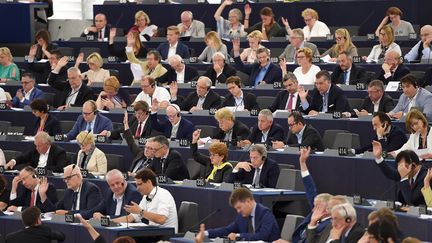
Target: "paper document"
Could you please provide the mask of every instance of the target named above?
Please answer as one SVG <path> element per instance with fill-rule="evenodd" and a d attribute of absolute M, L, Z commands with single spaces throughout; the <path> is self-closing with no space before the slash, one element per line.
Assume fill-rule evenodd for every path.
<path fill-rule="evenodd" d="M 141 77 L 145 75 L 144 74 L 140 64 L 132 63 L 130 64 L 130 68 L 132 72 L 134 79 L 135 80 L 141 80 Z"/>

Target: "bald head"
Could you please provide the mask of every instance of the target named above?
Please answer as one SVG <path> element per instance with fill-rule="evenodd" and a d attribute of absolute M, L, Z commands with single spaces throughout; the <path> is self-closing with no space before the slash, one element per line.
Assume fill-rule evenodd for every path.
<path fill-rule="evenodd" d="M 103 29 L 106 25 L 107 23 L 106 16 L 104 14 L 100 13 L 96 15 L 94 20 L 95 22 L 95 27 L 99 30 Z"/>
<path fill-rule="evenodd" d="M 427 41 L 428 40 L 432 39 L 432 25 L 426 25 L 421 28 L 420 33 L 421 39 L 423 43 Z"/>
<path fill-rule="evenodd" d="M 393 68 L 394 68 L 401 63 L 401 57 L 399 53 L 395 51 L 388 51 L 385 55 L 385 62 Z"/>

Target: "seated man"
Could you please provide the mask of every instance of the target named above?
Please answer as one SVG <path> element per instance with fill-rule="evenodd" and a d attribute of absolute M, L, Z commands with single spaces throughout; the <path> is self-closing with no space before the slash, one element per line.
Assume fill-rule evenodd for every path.
<path fill-rule="evenodd" d="M 230 224 L 228 226 L 214 229 L 210 229 L 205 232 L 210 238 L 223 237 L 228 237 L 229 240 L 236 240 L 259 241 L 271 242 L 280 238 L 280 231 L 275 218 L 271 210 L 256 202 L 251 192 L 246 188 L 238 188 L 233 191 L 230 196 L 230 205 L 235 208 L 238 213 L 234 221 Z"/>
<path fill-rule="evenodd" d="M 312 55 L 315 56 L 319 57 L 320 56 L 319 51 L 316 45 L 310 42 L 305 41 L 303 30 L 299 28 L 295 28 L 297 29 L 292 29 L 289 40 L 290 44 L 285 48 L 283 52 L 279 57 L 279 59 L 285 58 L 286 63 L 287 62 L 293 62 L 297 63 L 296 52 L 296 50 L 301 49 L 299 48 L 307 47 L 312 50 Z"/>
<path fill-rule="evenodd" d="M 301 101 L 301 105 L 306 114 L 312 115 L 316 115 L 320 112 L 325 112 L 323 113 L 339 111 L 340 112 L 352 112 L 348 102 L 343 90 L 337 86 L 331 83 L 330 73 L 324 69 L 316 74 L 315 88 L 311 92 L 311 103 L 306 99 L 308 92 L 301 86 L 299 90 L 299 94 Z"/>
<path fill-rule="evenodd" d="M 65 167 L 64 169 L 63 180 L 65 181 L 67 188 L 62 199 L 58 202 L 56 204 L 48 198 L 45 200 L 41 200 L 44 205 L 51 211 L 55 210 L 55 214 L 64 215 L 68 212 L 77 213 L 81 214 L 83 218 L 87 219 L 91 218 L 95 210 L 99 203 L 103 200 L 102 195 L 99 188 L 93 183 L 83 179 L 80 168 L 74 164 Z M 46 194 L 46 188 L 43 188 L 38 191 L 42 195 Z"/>
<path fill-rule="evenodd" d="M 250 162 L 239 162 L 235 167 L 232 172 L 231 176 L 229 180 L 231 183 L 235 182 L 239 182 L 243 184 L 250 184 L 257 188 L 265 187 L 266 188 L 275 188 L 279 176 L 280 170 L 278 164 L 273 160 L 267 157 L 267 150 L 264 145 L 258 144 L 253 144 L 249 149 Z"/>
<path fill-rule="evenodd" d="M 193 19 L 193 15 L 191 11 L 183 11 L 181 14 L 181 22 L 177 26 L 180 31 L 180 36 L 190 36 L 196 38 L 204 38 L 205 36 L 205 27 L 204 23 L 198 20 Z"/>
<path fill-rule="evenodd" d="M 394 102 L 393 98 L 388 95 L 385 91 L 383 82 L 380 80 L 372 80 L 368 85 L 368 96 L 364 100 L 361 107 L 360 107 L 358 112 L 356 112 L 356 116 L 362 116 L 374 113 L 375 112 L 383 112 L 387 113 L 394 109 Z"/>
<path fill-rule="evenodd" d="M 285 90 L 279 91 L 270 107 L 267 108 L 273 112 L 277 110 L 286 110 L 291 112 L 296 110 L 299 111 L 303 111 L 301 105 L 301 101 L 298 90 L 299 89 L 299 85 L 298 81 L 296 77 L 291 71 L 284 75 L 283 82 Z M 307 96 L 306 99 L 310 100 L 310 96 Z M 260 107 L 263 108 L 265 107 Z"/>
<path fill-rule="evenodd" d="M 279 125 L 273 122 L 273 115 L 271 111 L 267 109 L 264 109 L 259 112 L 258 117 L 258 122 L 257 126 L 253 128 L 251 133 L 247 139 L 239 141 L 239 147 L 243 147 L 251 144 L 262 143 L 266 145 L 271 145 L 273 141 L 280 141 L 284 139 L 284 132 L 283 128 Z"/>
<path fill-rule="evenodd" d="M 363 235 L 365 231 L 361 224 L 357 222 L 357 216 L 355 208 L 349 203 L 345 203 L 343 204 L 338 204 L 331 208 L 331 222 L 332 228 L 329 236 L 330 242 L 344 242 L 351 243 L 357 242 Z"/>
<path fill-rule="evenodd" d="M 22 88 L 17 90 L 16 95 L 12 100 L 12 106 L 18 108 L 24 108 L 24 106 L 26 106 L 30 105 L 31 101 L 32 101 L 36 99 L 43 99 L 44 97 L 44 92 L 41 90 L 35 87 L 35 78 L 32 73 L 24 73 L 21 78 Z"/>
<path fill-rule="evenodd" d="M 56 192 L 56 188 L 52 184 L 47 182 L 47 177 L 39 178 L 37 177 L 36 172 L 34 168 L 30 166 L 26 166 L 20 171 L 19 175 L 15 176 L 12 182 L 10 197 L 10 202 L 7 211 L 11 212 L 20 211 L 24 209 L 29 207 L 36 206 L 44 213 L 49 211 L 42 203 L 42 199 L 39 191 L 41 187 L 48 187 L 46 195 L 54 204 L 58 201 Z"/>
<path fill-rule="evenodd" d="M 28 60 L 28 66 L 30 70 L 36 77 L 37 84 L 38 83 L 42 83 L 46 84 L 48 81 L 48 77 L 51 72 L 56 66 L 59 61 L 63 56 L 61 52 L 59 50 L 55 50 L 51 51 L 51 54 L 49 58 L 49 62 L 41 63 L 35 63 L 36 59 L 36 50 L 35 48 L 31 48 L 28 57 L 27 62 Z M 61 66 L 63 67 L 59 70 L 58 77 L 59 75 L 59 80 L 67 80 L 67 68 L 66 66 Z"/>
<path fill-rule="evenodd" d="M 302 145 L 311 147 L 312 150 L 323 151 L 324 147 L 322 139 L 318 131 L 311 125 L 305 123 L 305 120 L 300 112 L 292 112 L 288 117 L 288 126 L 290 129 L 288 133 L 287 137 L 285 141 L 273 141 L 273 149 L 280 149 L 286 146 L 298 146 Z"/>
<path fill-rule="evenodd" d="M 424 25 L 420 30 L 420 35 L 421 39 L 405 56 L 405 60 L 409 61 L 410 62 L 419 62 L 423 59 L 432 59 L 431 43 L 432 41 L 432 26 L 430 25 Z"/>
<path fill-rule="evenodd" d="M 135 187 L 127 182 L 120 171 L 116 169 L 112 169 L 106 174 L 105 179 L 110 189 L 105 195 L 104 198 L 95 209 L 93 214 L 93 218 L 100 220 L 102 216 L 108 215 L 111 218 L 128 215 L 124 208 L 125 205 L 131 205 L 132 202 L 138 203 L 142 198 L 142 197 Z"/>
<path fill-rule="evenodd" d="M 96 102 L 91 100 L 85 102 L 82 109 L 82 113 L 77 119 L 72 129 L 66 135 L 68 140 L 74 140 L 80 131 L 88 131 L 94 134 L 98 134 L 105 130 L 109 131 L 113 128 L 111 120 L 98 112 Z"/>
<path fill-rule="evenodd" d="M 394 151 L 399 149 L 407 142 L 407 138 L 404 131 L 397 126 L 392 126 L 390 118 L 383 112 L 377 112 L 373 114 L 372 123 L 373 129 L 376 133 L 373 139 L 375 141 L 379 141 L 381 144 L 383 150 L 389 152 Z M 372 145 L 371 143 L 366 146 L 355 150 L 356 154 L 362 153 L 366 151 L 372 151 Z"/>
<path fill-rule="evenodd" d="M 389 81 L 398 81 L 403 77 L 408 74 L 409 74 L 410 70 L 402 63 L 403 61 L 399 53 L 395 51 L 389 51 L 385 53 L 384 63 L 382 64 L 382 68 L 379 75 L 378 74 L 377 79 L 381 80 L 385 84 L 387 85 Z"/>
<path fill-rule="evenodd" d="M 171 26 L 167 27 L 167 42 L 162 43 L 158 46 L 156 50 L 159 52 L 163 60 L 165 60 L 174 55 L 177 54 L 183 58 L 183 59 L 191 57 L 190 56 L 189 47 L 179 41 L 180 33 L 180 29 L 176 26 Z"/>
<path fill-rule="evenodd" d="M 234 58 L 237 70 L 241 71 L 249 75 L 249 79 L 247 85 L 255 87 L 260 84 L 271 84 L 275 82 L 280 82 L 282 79 L 282 71 L 279 66 L 274 64 L 270 62 L 270 50 L 264 47 L 260 48 L 256 51 L 256 55 L 259 63 L 249 64 L 244 64 L 240 58 L 240 39 L 233 39 L 233 49 L 235 58 Z"/>
<path fill-rule="evenodd" d="M 61 92 L 60 95 L 56 96 L 55 102 L 54 106 L 60 110 L 63 110 L 71 106 L 82 106 L 86 101 L 94 99 L 94 94 L 91 88 L 86 85 L 82 80 L 81 73 L 79 69 L 74 67 L 67 69 L 67 76 L 68 80 L 62 80 L 60 74 L 59 76 L 60 70 L 68 63 L 67 57 L 62 57 L 58 62 L 56 66 L 48 76 L 48 84 L 55 89 Z"/>
<path fill-rule="evenodd" d="M 182 98 L 177 96 L 178 91 L 177 82 L 172 82 L 170 85 L 171 102 L 178 105 L 182 111 L 186 111 L 193 112 L 199 110 L 204 110 L 217 109 L 221 103 L 221 99 L 219 94 L 212 90 L 211 91 L 212 82 L 209 78 L 205 76 L 200 76 L 196 84 L 196 91 L 190 92 L 186 98 Z"/>
<path fill-rule="evenodd" d="M 432 119 L 432 94 L 427 90 L 417 85 L 416 78 L 412 75 L 405 75 L 401 80 L 401 85 L 403 92 L 400 97 L 396 106 L 393 110 L 388 113 L 389 116 L 396 119 L 400 119 L 403 115 L 404 116 L 410 111 L 412 107 L 416 107 L 422 110 L 425 115 L 430 122 Z"/>
<path fill-rule="evenodd" d="M 234 67 L 233 67 L 224 60 L 228 57 L 224 57 L 226 56 L 221 52 L 217 52 L 213 54 L 212 59 L 212 65 L 209 65 L 206 71 L 203 75 L 211 79 L 213 87 L 214 85 L 221 83 L 226 83 L 226 80 L 230 77 L 236 75 L 236 71 Z"/>
<path fill-rule="evenodd" d="M 195 68 L 185 64 L 182 58 L 182 57 L 177 54 L 173 55 L 168 58 L 169 67 L 167 67 L 167 71 L 162 77 L 158 78 L 159 83 L 166 84 L 171 84 L 171 82 L 183 83 L 187 83 L 193 80 L 197 77 L 199 76 L 198 72 Z"/>
<path fill-rule="evenodd" d="M 58 231 L 54 230 L 49 227 L 42 224 L 41 215 L 41 210 L 37 207 L 33 206 L 28 208 L 23 211 L 21 216 L 23 224 L 25 228 L 15 232 L 8 233 L 6 237 L 6 242 L 11 243 L 15 243 L 30 242 L 34 243 L 57 242 L 62 242 L 65 240 L 65 236 L 63 232 Z"/>
<path fill-rule="evenodd" d="M 93 40 L 104 41 L 105 38 L 109 39 L 109 35 L 111 26 L 107 24 L 107 20 L 105 15 L 101 13 L 98 13 L 94 18 L 94 25 L 87 27 L 86 27 L 81 35 L 81 37 L 92 36 Z"/>
<path fill-rule="evenodd" d="M 167 69 L 162 66 L 161 62 L 162 58 L 158 51 L 154 50 L 151 50 L 147 52 L 146 60 L 145 61 L 141 61 L 138 59 L 136 57 L 133 50 L 134 42 L 134 40 L 129 40 L 131 38 L 128 38 L 128 41 L 126 48 L 126 53 L 128 60 L 131 64 L 137 64 L 141 66 L 141 69 L 144 76 L 149 76 L 154 79 L 158 79 L 161 78 L 162 80 L 167 71 Z M 133 80 L 132 85 L 136 83 L 140 82 L 139 78 L 138 80 Z M 142 80 L 143 76 L 141 79 Z"/>
<path fill-rule="evenodd" d="M 166 137 L 172 139 L 186 139 L 190 141 L 192 140 L 192 134 L 195 130 L 195 126 L 186 118 L 182 117 L 179 106 L 175 104 L 170 104 L 166 109 L 166 117 L 168 118 L 158 119 L 157 116 L 158 106 L 157 102 L 153 102 L 151 112 L 150 119 L 152 123 L 152 129 L 161 132 Z"/>
<path fill-rule="evenodd" d="M 230 109 L 226 108 L 221 108 L 216 112 L 214 116 L 218 123 L 219 127 L 218 131 L 212 138 L 222 141 L 237 141 L 245 139 L 249 136 L 250 132 L 249 128 L 243 123 L 235 119 L 234 113 Z"/>
<path fill-rule="evenodd" d="M 20 170 L 26 166 L 30 166 L 34 168 L 39 167 L 43 167 L 52 172 L 62 172 L 62 168 L 67 165 L 66 158 L 66 154 L 65 150 L 61 147 L 57 145 L 52 143 L 52 138 L 45 132 L 38 132 L 34 138 L 34 143 L 35 147 L 23 153 L 14 159 L 10 160 L 5 166 L 6 169 L 15 169 Z"/>
<path fill-rule="evenodd" d="M 175 233 L 177 233 L 178 227 L 177 211 L 174 199 L 168 190 L 158 186 L 157 183 L 156 174 L 149 169 L 142 169 L 135 175 L 135 179 L 138 191 L 142 196 L 140 203 L 132 202 L 125 206 L 125 210 L 129 213 L 129 215 L 114 219 L 113 221 L 117 223 L 124 222 L 140 222 L 144 219 L 149 221 L 149 225 L 158 226 L 171 227 L 175 228 Z"/>
<path fill-rule="evenodd" d="M 355 85 L 358 83 L 368 83 L 370 80 L 366 73 L 366 69 L 360 66 L 354 65 L 351 55 L 344 51 L 339 53 L 337 58 L 338 64 L 334 69 L 331 76 L 331 80 L 333 84 L 338 84 Z"/>
<path fill-rule="evenodd" d="M 134 102 L 135 103 L 138 101 L 145 101 L 149 106 L 152 104 L 153 100 L 157 101 L 159 105 L 159 108 L 165 108 L 168 106 L 170 99 L 170 95 L 167 89 L 157 86 L 156 81 L 155 79 L 150 76 L 146 75 L 148 76 L 143 76 L 140 82 L 140 84 L 142 91 L 139 93 Z"/>
<path fill-rule="evenodd" d="M 398 153 L 395 160 L 397 164 L 397 169 L 396 169 L 385 162 L 382 156 L 382 148 L 381 143 L 377 141 L 373 141 L 373 153 L 375 157 L 375 161 L 382 172 L 388 179 L 398 182 L 399 191 L 398 196 L 398 200 L 403 204 L 418 206 L 419 205 L 425 205 L 425 201 L 421 192 L 424 182 L 424 178 L 427 173 L 427 169 L 421 163 L 416 153 L 411 150 L 405 150 Z"/>
<path fill-rule="evenodd" d="M 226 81 L 227 88 L 230 94 L 227 94 L 224 101 L 220 107 L 225 107 L 229 106 L 231 107 L 235 107 L 235 111 L 239 111 L 246 110 L 250 111 L 256 109 L 254 110 L 259 110 L 259 106 L 256 100 L 256 96 L 252 92 L 244 93 L 241 88 L 242 84 L 242 80 L 237 76 L 230 76 Z"/>

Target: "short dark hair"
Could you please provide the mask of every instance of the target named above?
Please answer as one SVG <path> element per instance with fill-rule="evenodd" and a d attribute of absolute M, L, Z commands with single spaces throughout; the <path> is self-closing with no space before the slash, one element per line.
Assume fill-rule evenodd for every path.
<path fill-rule="evenodd" d="M 243 202 L 248 199 L 253 200 L 254 200 L 254 198 L 250 190 L 246 188 L 242 187 L 234 190 L 231 194 L 229 199 L 231 207 L 232 206 L 233 206 L 238 202 Z"/>
<path fill-rule="evenodd" d="M 290 113 L 288 117 L 289 119 L 289 117 L 293 117 L 294 121 L 297 125 L 297 123 L 302 123 L 303 125 L 305 124 L 305 120 L 302 115 L 301 112 L 295 111 L 294 111 Z"/>
<path fill-rule="evenodd" d="M 160 54 L 157 50 L 151 50 L 147 52 L 147 57 L 148 55 L 152 55 L 154 56 L 156 60 L 160 62 L 162 58 Z"/>
<path fill-rule="evenodd" d="M 55 55 L 57 58 L 58 59 L 62 58 L 63 56 L 62 52 L 60 50 L 56 49 L 52 51 L 51 50 L 51 55 Z"/>
<path fill-rule="evenodd" d="M 134 111 L 136 111 L 140 110 L 145 112 L 149 112 L 149 106 L 147 102 L 145 101 L 137 101 L 136 103 L 135 101 L 134 107 Z"/>
<path fill-rule="evenodd" d="M 135 174 L 135 179 L 139 179 L 143 181 L 144 183 L 148 181 L 149 180 L 151 181 L 153 186 L 157 186 L 156 174 L 150 169 L 146 168 L 137 172 L 136 176 Z"/>
<path fill-rule="evenodd" d="M 331 80 L 331 76 L 329 72 L 326 70 L 323 70 L 319 71 L 316 75 L 316 79 L 318 79 L 324 76 L 326 80 Z"/>
<path fill-rule="evenodd" d="M 373 117 L 378 117 L 378 119 L 379 119 L 381 123 L 386 123 L 390 125 L 391 125 L 391 120 L 389 116 L 384 112 L 380 111 L 373 113 Z"/>
<path fill-rule="evenodd" d="M 370 225 L 367 230 L 368 234 L 372 235 L 378 242 L 387 242 L 387 239 L 390 238 L 394 241 L 398 239 L 398 230 L 393 223 L 385 219 L 383 219 L 375 222 Z"/>
<path fill-rule="evenodd" d="M 414 86 L 416 89 L 417 87 L 417 81 L 415 76 L 411 74 L 408 74 L 404 76 L 400 79 L 401 84 L 410 84 Z"/>
<path fill-rule="evenodd" d="M 44 113 L 48 113 L 48 109 L 47 102 L 43 99 L 34 99 L 30 104 L 31 109 L 37 111 Z"/>
<path fill-rule="evenodd" d="M 405 163 L 409 164 L 409 165 L 413 164 L 416 165 L 420 165 L 420 161 L 419 158 L 415 152 L 411 150 L 404 150 L 400 152 L 397 155 L 395 160 L 397 164 L 403 159 L 404 159 Z"/>
<path fill-rule="evenodd" d="M 239 76 L 233 75 L 235 76 L 231 76 L 227 78 L 225 82 L 226 84 L 226 85 L 230 83 L 232 83 L 236 85 L 241 88 L 242 82 L 241 78 Z"/>
<path fill-rule="evenodd" d="M 49 43 L 50 41 L 50 34 L 46 29 L 42 29 L 38 31 L 35 35 L 35 37 L 36 41 L 41 38 L 46 42 Z"/>
<path fill-rule="evenodd" d="M 33 226 L 37 224 L 41 214 L 41 212 L 39 208 L 35 206 L 31 207 L 29 207 L 22 211 L 22 221 L 24 225 L 25 226 Z"/>
<path fill-rule="evenodd" d="M 269 7 L 265 7 L 260 10 L 260 15 L 268 16 L 273 17 L 274 17 L 274 14 L 271 8 Z"/>
<path fill-rule="evenodd" d="M 135 239 L 129 236 L 121 236 L 117 238 L 112 242 L 115 243 L 136 243 Z"/>
<path fill-rule="evenodd" d="M 22 74 L 21 77 L 21 78 L 26 77 L 27 77 L 32 80 L 35 81 L 35 77 L 32 73 L 28 72 L 26 72 Z"/>
<path fill-rule="evenodd" d="M 157 135 L 157 136 L 151 138 L 150 141 L 156 142 L 162 145 L 162 146 L 166 145 L 165 146 L 169 147 L 169 141 L 165 136 L 161 135 Z"/>

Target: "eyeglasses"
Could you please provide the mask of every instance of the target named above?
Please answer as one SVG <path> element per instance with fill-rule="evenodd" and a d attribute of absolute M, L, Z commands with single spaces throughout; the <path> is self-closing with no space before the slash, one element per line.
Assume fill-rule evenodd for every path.
<path fill-rule="evenodd" d="M 217 154 L 210 153 L 210 157 L 219 157 L 221 155 Z"/>
<path fill-rule="evenodd" d="M 312 20 L 312 18 L 308 18 L 306 19 L 305 17 L 304 21 L 307 22 L 313 21 Z"/>
<path fill-rule="evenodd" d="M 297 56 L 297 59 L 301 59 L 307 57 L 305 56 Z"/>
<path fill-rule="evenodd" d="M 343 39 L 345 38 L 343 37 L 337 37 L 335 38 L 338 42 L 339 41 Z"/>
<path fill-rule="evenodd" d="M 69 176 L 63 178 L 64 182 L 68 182 L 71 178 L 77 175 L 78 174 L 73 174 Z"/>
<path fill-rule="evenodd" d="M 154 148 L 146 146 L 145 145 L 145 149 L 151 151 L 157 151 L 161 149 L 162 147 L 162 146 L 158 148 Z"/>
<path fill-rule="evenodd" d="M 82 114 L 87 116 L 92 114 L 93 113 L 95 112 L 82 112 Z"/>
<path fill-rule="evenodd" d="M 379 35 L 383 36 L 387 34 L 385 32 L 381 32 L 380 31 Z"/>
<path fill-rule="evenodd" d="M 297 124 L 298 123 L 290 123 L 292 124 L 288 123 L 288 127 L 290 127 L 290 128 Z"/>

